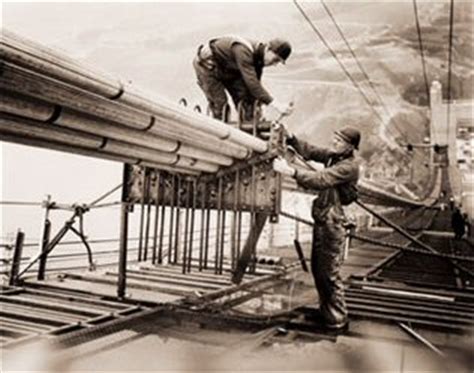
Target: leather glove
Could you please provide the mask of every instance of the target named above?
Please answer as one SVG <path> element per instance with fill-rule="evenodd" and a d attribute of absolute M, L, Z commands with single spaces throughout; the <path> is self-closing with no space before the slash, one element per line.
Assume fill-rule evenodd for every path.
<path fill-rule="evenodd" d="M 282 158 L 279 157 L 274 159 L 273 164 L 273 168 L 275 171 L 280 173 L 291 177 L 295 176 L 296 172 L 296 169 L 290 166 L 286 160 Z"/>

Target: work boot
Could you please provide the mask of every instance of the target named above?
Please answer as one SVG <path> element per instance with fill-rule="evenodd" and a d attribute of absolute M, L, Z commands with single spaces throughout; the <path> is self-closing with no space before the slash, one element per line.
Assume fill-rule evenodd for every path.
<path fill-rule="evenodd" d="M 310 310 L 312 311 L 305 314 L 305 319 L 312 322 L 317 325 L 318 329 L 321 328 L 328 331 L 332 334 L 338 334 L 343 333 L 347 331 L 349 327 L 349 321 L 346 319 L 340 322 L 332 323 L 328 322 L 321 312 L 319 308 L 318 309 Z"/>
<path fill-rule="evenodd" d="M 333 333 L 343 333 L 348 331 L 349 327 L 349 322 L 347 319 L 338 323 L 325 323 L 324 327 L 329 331 Z"/>

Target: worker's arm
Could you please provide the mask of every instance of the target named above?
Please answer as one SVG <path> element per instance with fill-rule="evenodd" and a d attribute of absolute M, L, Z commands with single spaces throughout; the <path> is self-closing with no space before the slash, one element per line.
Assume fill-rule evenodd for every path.
<path fill-rule="evenodd" d="M 357 181 L 359 173 L 358 165 L 353 162 L 349 161 L 343 161 L 333 166 L 319 171 L 296 170 L 294 176 L 298 183 L 304 187 L 317 190 L 321 190 L 333 187 L 350 182 Z"/>
<path fill-rule="evenodd" d="M 260 81 L 257 76 L 254 65 L 253 60 L 253 55 L 251 51 L 245 46 L 236 43 L 233 47 L 235 58 L 237 65 L 241 73 L 243 79 L 249 91 L 254 98 L 265 104 L 270 104 L 273 100 L 273 98 L 262 85 Z"/>
<path fill-rule="evenodd" d="M 329 149 L 324 148 L 313 145 L 301 140 L 297 139 L 294 135 L 290 135 L 287 139 L 287 144 L 291 146 L 302 156 L 307 160 L 310 160 L 326 164 L 329 159 L 333 154 Z"/>

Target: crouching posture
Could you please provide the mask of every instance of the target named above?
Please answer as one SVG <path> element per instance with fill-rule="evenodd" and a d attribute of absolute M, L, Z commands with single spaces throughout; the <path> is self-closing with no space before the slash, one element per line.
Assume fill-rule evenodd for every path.
<path fill-rule="evenodd" d="M 348 314 L 344 296 L 343 282 L 340 273 L 344 247 L 345 230 L 343 226 L 345 218 L 342 206 L 350 204 L 357 198 L 356 184 L 359 176 L 359 167 L 353 153 L 359 147 L 360 135 L 359 131 L 350 127 L 346 127 L 334 133 L 332 148 L 326 149 L 311 145 L 292 136 L 288 136 L 287 143 L 294 147 L 296 151 L 306 159 L 323 163 L 326 167 L 320 171 L 297 170 L 290 166 L 284 159 L 275 159 L 274 164 L 274 170 L 293 177 L 303 187 L 320 191 L 317 198 L 313 201 L 312 212 L 314 224 L 311 259 L 311 267 L 320 302 L 320 316 L 328 329 L 344 329 L 348 323 Z"/>
<path fill-rule="evenodd" d="M 246 113 L 252 108 L 255 101 L 271 106 L 280 114 L 285 114 L 289 110 L 288 105 L 277 102 L 261 84 L 261 79 L 264 67 L 274 66 L 285 62 L 291 53 L 291 46 L 287 41 L 280 39 L 274 39 L 267 43 L 255 42 L 236 36 L 226 36 L 210 40 L 208 43 L 199 46 L 196 57 L 193 62 L 198 84 L 207 98 L 213 117 L 217 119 L 223 119 L 224 108 L 227 104 L 226 90 L 230 95 L 236 107 L 241 101 Z"/>

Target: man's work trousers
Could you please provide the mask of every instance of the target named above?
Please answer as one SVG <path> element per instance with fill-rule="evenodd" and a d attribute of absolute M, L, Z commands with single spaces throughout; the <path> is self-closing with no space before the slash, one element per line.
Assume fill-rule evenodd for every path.
<path fill-rule="evenodd" d="M 342 279 L 340 273 L 340 268 L 342 264 L 344 245 L 345 232 L 341 222 L 334 221 L 332 218 L 328 221 L 314 226 L 311 259 L 311 268 L 317 290 L 319 294 L 321 315 L 328 324 L 333 325 L 344 324 L 347 320 L 347 309 L 344 297 L 344 288 Z"/>
<path fill-rule="evenodd" d="M 223 110 L 228 101 L 227 99 L 226 90 L 228 91 L 236 107 L 240 101 L 253 101 L 252 97 L 242 78 L 240 77 L 236 77 L 232 79 L 224 79 L 217 66 L 211 69 L 199 62 L 199 57 L 196 57 L 193 62 L 198 84 L 206 96 L 209 106 L 214 118 L 219 119 L 223 119 Z"/>

